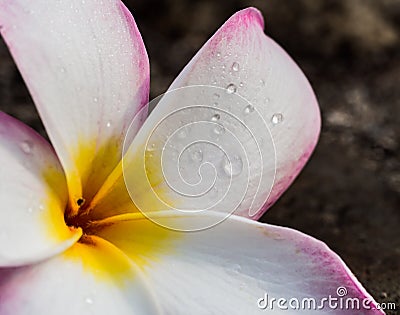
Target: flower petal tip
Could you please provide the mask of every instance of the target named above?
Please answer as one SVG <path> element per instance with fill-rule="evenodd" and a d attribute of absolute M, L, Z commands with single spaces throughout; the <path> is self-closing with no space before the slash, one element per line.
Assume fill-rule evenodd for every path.
<path fill-rule="evenodd" d="M 365 304 L 365 308 L 370 310 L 372 314 L 386 314 L 379 307 L 378 303 L 375 300 L 367 291 L 341 258 L 334 252 L 324 242 L 317 240 L 312 237 L 304 234 L 302 239 L 297 241 L 297 248 L 299 253 L 303 253 L 309 256 L 311 260 L 309 261 L 318 266 L 315 272 L 316 274 L 327 273 L 342 275 L 341 285 L 337 290 L 343 289 L 346 296 L 351 296 L 356 298 L 360 301 Z"/>
<path fill-rule="evenodd" d="M 255 23 L 259 25 L 263 30 L 264 28 L 264 19 L 261 12 L 256 8 L 254 7 L 249 7 L 239 11 L 233 15 L 228 23 L 230 22 L 233 24 L 239 23 L 244 25 L 249 26 Z"/>

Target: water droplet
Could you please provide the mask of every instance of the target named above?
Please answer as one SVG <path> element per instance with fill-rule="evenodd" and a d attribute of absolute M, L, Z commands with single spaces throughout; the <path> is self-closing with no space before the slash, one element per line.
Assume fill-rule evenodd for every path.
<path fill-rule="evenodd" d="M 243 81 L 242 83 L 241 81 L 239 84 L 240 87 L 243 87 L 244 85 Z"/>
<path fill-rule="evenodd" d="M 98 98 L 96 97 L 94 97 L 93 100 L 93 102 L 97 103 L 98 102 Z"/>
<path fill-rule="evenodd" d="M 213 131 L 215 134 L 220 135 L 224 133 L 225 133 L 225 129 L 223 125 L 218 124 L 214 127 Z"/>
<path fill-rule="evenodd" d="M 76 203 L 79 207 L 83 206 L 86 200 L 84 198 L 80 198 L 78 199 L 77 199 Z"/>
<path fill-rule="evenodd" d="M 106 126 L 108 128 L 110 128 L 112 124 L 112 122 L 111 121 L 107 121 Z"/>
<path fill-rule="evenodd" d="M 265 86 L 265 81 L 262 79 L 260 79 L 260 82 L 261 86 Z"/>
<path fill-rule="evenodd" d="M 197 149 L 195 150 L 191 153 L 191 157 L 193 161 L 200 162 L 203 160 L 203 153 L 201 149 Z"/>
<path fill-rule="evenodd" d="M 275 114 L 271 117 L 271 121 L 274 125 L 278 124 L 282 122 L 284 117 L 283 116 L 281 113 L 277 113 Z"/>
<path fill-rule="evenodd" d="M 20 145 L 22 151 L 26 154 L 30 154 L 32 150 L 33 146 L 33 145 L 30 141 L 26 140 L 27 141 L 23 141 Z"/>
<path fill-rule="evenodd" d="M 146 151 L 151 152 L 153 152 L 155 149 L 155 144 L 153 143 L 149 145 L 148 145 L 146 149 Z"/>
<path fill-rule="evenodd" d="M 215 100 L 216 99 L 219 99 L 220 98 L 220 94 L 216 93 L 215 92 L 213 96 Z"/>
<path fill-rule="evenodd" d="M 221 56 L 221 53 L 217 52 L 216 56 L 219 57 Z"/>
<path fill-rule="evenodd" d="M 217 106 L 219 105 L 218 102 L 214 102 L 212 105 L 216 107 Z"/>
<path fill-rule="evenodd" d="M 244 108 L 244 114 L 246 114 L 246 115 L 254 111 L 255 109 L 253 105 L 250 104 L 248 105 Z"/>
<path fill-rule="evenodd" d="M 228 94 L 232 94 L 236 92 L 237 90 L 237 89 L 236 85 L 232 84 L 230 84 L 226 87 L 226 91 Z"/>
<path fill-rule="evenodd" d="M 212 116 L 211 121 L 218 121 L 220 119 L 220 115 L 218 114 L 216 114 Z"/>
<path fill-rule="evenodd" d="M 86 303 L 92 305 L 94 302 L 92 298 L 88 297 L 85 299 L 85 301 Z"/>
<path fill-rule="evenodd" d="M 243 167 L 243 162 L 240 156 L 238 156 L 236 155 L 229 159 L 226 156 L 224 159 L 224 166 L 223 166 L 225 173 L 229 176 L 235 176 L 239 175 L 242 171 Z"/>
<path fill-rule="evenodd" d="M 232 65 L 232 67 L 231 67 L 233 71 L 237 72 L 237 70 L 238 72 L 240 67 L 239 64 L 236 62 L 235 61 Z"/>

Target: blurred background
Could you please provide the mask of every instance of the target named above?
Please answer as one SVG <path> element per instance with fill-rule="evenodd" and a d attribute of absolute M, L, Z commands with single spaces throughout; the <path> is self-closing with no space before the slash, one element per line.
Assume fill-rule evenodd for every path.
<path fill-rule="evenodd" d="M 174 0 L 166 1 L 142 0 L 130 1 L 126 0 L 126 4 L 133 13 L 143 36 L 149 54 L 151 66 L 151 96 L 155 97 L 165 91 L 174 78 L 202 45 L 231 14 L 240 9 L 253 5 L 261 10 L 266 20 L 266 33 L 282 45 L 297 62 L 311 81 L 320 103 L 323 120 L 321 137 L 317 148 L 306 168 L 292 186 L 261 220 L 269 223 L 292 227 L 324 241 L 341 256 L 378 302 L 394 302 L 400 306 L 400 0 L 285 0 L 236 0 L 214 1 Z M 26 88 L 4 44 L 0 38 L 0 109 L 17 117 L 43 133 L 43 129 Z"/>

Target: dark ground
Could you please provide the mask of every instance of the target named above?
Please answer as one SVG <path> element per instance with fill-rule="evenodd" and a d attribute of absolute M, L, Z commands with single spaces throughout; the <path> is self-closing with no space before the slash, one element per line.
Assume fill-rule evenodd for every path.
<path fill-rule="evenodd" d="M 133 12 L 146 43 L 152 67 L 152 97 L 156 96 L 165 91 L 173 79 L 212 33 L 236 10 L 249 6 L 256 6 L 262 11 L 266 19 L 266 32 L 285 48 L 300 65 L 312 83 L 319 99 L 323 118 L 323 124 L 320 142 L 310 162 L 295 183 L 274 207 L 263 217 L 261 221 L 295 228 L 324 241 L 346 261 L 349 266 L 378 302 L 394 302 L 400 307 L 400 60 L 400 0 L 350 0 L 334 1 L 327 0 L 191 1 L 187 0 L 159 1 L 124 1 Z M 4 45 L 0 41 L 0 109 L 14 115 L 38 129 L 42 128 L 25 87 Z"/>

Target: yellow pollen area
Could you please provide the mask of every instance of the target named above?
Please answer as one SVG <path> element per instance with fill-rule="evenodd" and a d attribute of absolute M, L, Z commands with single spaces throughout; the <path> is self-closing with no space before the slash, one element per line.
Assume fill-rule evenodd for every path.
<path fill-rule="evenodd" d="M 70 239 L 75 233 L 81 233 L 73 228 L 68 227 L 65 223 L 64 218 L 64 206 L 67 201 L 65 197 L 66 195 L 66 186 L 63 192 L 63 187 L 65 182 L 64 175 L 62 171 L 53 167 L 49 167 L 44 170 L 42 174 L 44 181 L 47 185 L 48 189 L 46 200 L 43 200 L 43 211 L 41 212 L 43 225 L 43 230 L 47 232 L 48 236 L 60 242 Z"/>
<path fill-rule="evenodd" d="M 80 242 L 76 243 L 63 254 L 64 258 L 75 262 L 81 264 L 84 270 L 93 275 L 98 279 L 104 281 L 110 281 L 118 285 L 123 286 L 126 281 L 131 279 L 133 268 L 131 260 L 119 249 L 109 242 L 97 236 L 83 236 Z"/>
<path fill-rule="evenodd" d="M 92 219 L 97 220 L 104 219 L 113 216 L 128 213 L 151 212 L 168 210 L 178 205 L 178 200 L 174 200 L 168 193 L 169 189 L 165 183 L 163 176 L 161 161 L 161 151 L 155 151 L 150 153 L 143 150 L 144 144 L 134 151 L 129 150 L 123 160 L 114 168 L 90 203 L 91 213 L 90 215 Z"/>
<path fill-rule="evenodd" d="M 64 204 L 67 211 L 65 218 L 60 206 L 56 207 L 56 202 L 60 203 L 60 195 L 57 196 L 54 192 L 49 194 L 48 206 L 55 210 L 46 219 L 51 234 L 57 238 L 76 229 L 82 229 L 83 235 L 80 240 L 64 253 L 64 258 L 81 261 L 85 270 L 102 280 L 122 284 L 124 279 L 129 276 L 132 271 L 132 263 L 144 271 L 149 264 L 160 259 L 162 254 L 173 251 L 175 238 L 179 238 L 179 234 L 158 226 L 149 220 L 142 214 L 131 200 L 126 188 L 122 171 L 122 162 L 117 162 L 119 156 L 115 145 L 101 147 L 98 152 L 94 143 L 87 145 L 79 143 L 83 149 L 76 158 L 77 170 L 68 178 L 69 194 L 69 201 L 65 200 Z M 130 158 L 129 171 L 136 172 L 137 193 L 141 203 L 147 211 L 166 210 L 160 204 L 141 184 L 145 181 L 155 186 L 159 185 L 162 180 L 161 168 L 158 163 L 146 162 L 146 169 L 142 168 L 145 156 L 135 155 Z M 55 175 L 50 172 L 45 177 L 52 181 Z M 70 187 L 74 183 L 82 183 L 82 187 Z M 76 208 L 71 211 L 71 204 Z"/>
<path fill-rule="evenodd" d="M 91 201 L 104 183 L 108 176 L 118 164 L 121 159 L 121 153 L 120 140 L 112 137 L 103 144 L 99 145 L 96 141 L 91 141 L 79 140 L 74 150 L 72 150 L 74 158 L 73 160 L 75 168 L 67 171 L 67 179 L 69 188 L 70 202 L 69 207 L 73 214 L 77 214 L 80 208 L 77 204 L 77 200 L 83 198 L 87 201 Z"/>
<path fill-rule="evenodd" d="M 111 242 L 123 251 L 129 257 L 135 262 L 137 266 L 143 270 L 149 265 L 158 261 L 163 254 L 171 254 L 174 250 L 174 243 L 181 238 L 181 233 L 170 230 L 151 221 L 141 213 L 135 214 L 125 214 L 113 217 L 97 222 L 100 228 L 97 235 Z M 164 225 L 168 225 L 168 217 L 162 221 Z"/>

